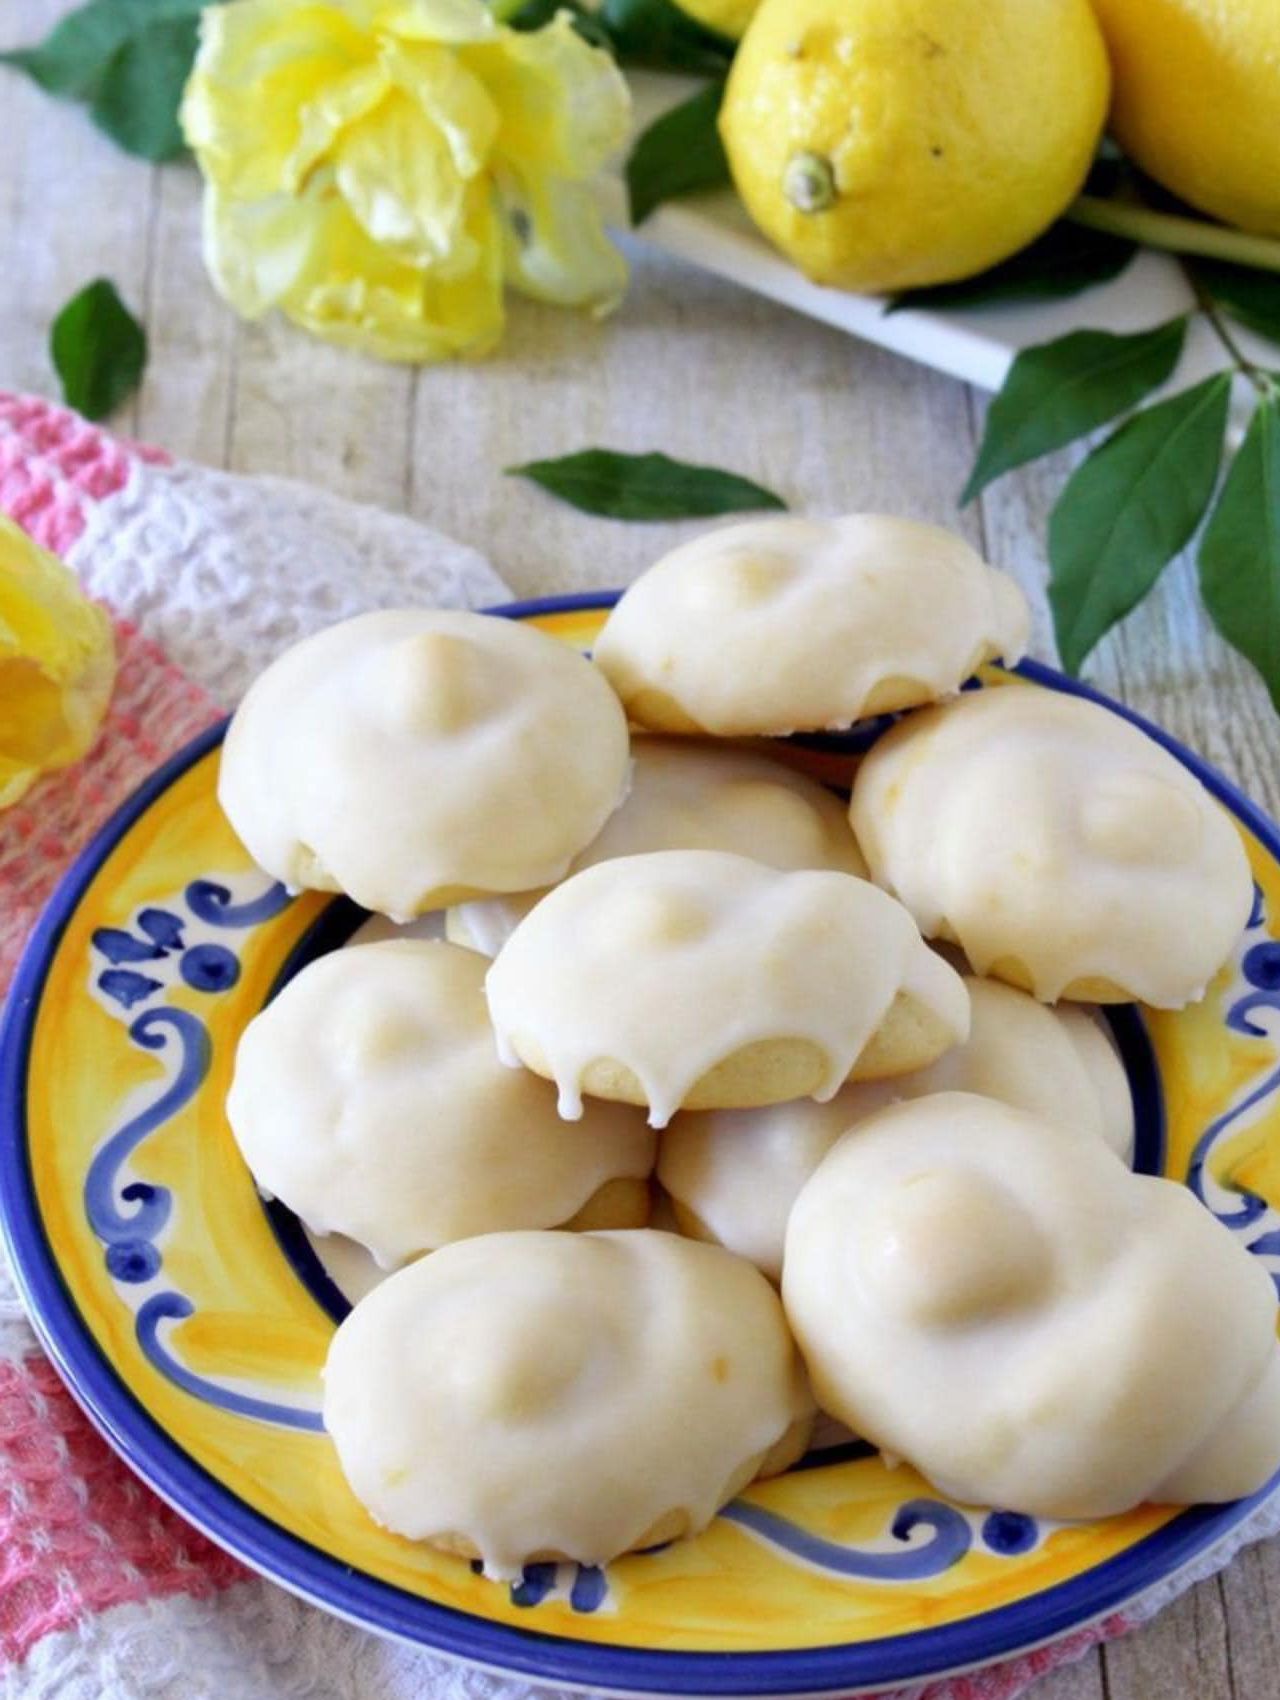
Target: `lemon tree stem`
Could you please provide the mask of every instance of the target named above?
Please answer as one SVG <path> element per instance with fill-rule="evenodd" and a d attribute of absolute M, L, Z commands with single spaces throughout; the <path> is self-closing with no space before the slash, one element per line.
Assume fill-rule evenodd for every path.
<path fill-rule="evenodd" d="M 1273 398 L 1277 393 L 1277 385 L 1272 376 L 1247 357 L 1241 349 L 1214 299 L 1203 286 L 1192 268 L 1184 265 L 1182 269 L 1195 296 L 1198 307 L 1237 369 L 1264 398 Z"/>
<path fill-rule="evenodd" d="M 1177 253 L 1198 254 L 1280 273 L 1280 241 L 1258 236 L 1206 221 L 1163 213 L 1136 204 L 1082 195 L 1068 208 L 1065 217 L 1074 223 L 1111 234 L 1128 237 L 1144 245 Z"/>

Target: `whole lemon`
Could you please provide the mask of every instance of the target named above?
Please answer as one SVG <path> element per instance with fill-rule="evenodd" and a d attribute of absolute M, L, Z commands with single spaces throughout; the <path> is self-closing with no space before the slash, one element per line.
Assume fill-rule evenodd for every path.
<path fill-rule="evenodd" d="M 1077 193 L 1089 168 L 1106 114 L 1110 78 L 1103 39 L 1087 0 L 763 0 L 735 57 L 719 122 L 738 191 L 756 223 L 812 280 L 872 293 L 955 280 L 984 270 L 1027 244 L 1058 216 Z"/>
<path fill-rule="evenodd" d="M 758 7 L 760 0 L 677 0 L 678 9 L 706 27 L 732 40 L 741 38 Z"/>
<path fill-rule="evenodd" d="M 1280 236 L 1280 4 L 1275 0 L 1094 0 L 1112 60 L 1114 87 L 1111 129 L 1123 148 L 1152 177 L 1198 208 L 1228 222 L 1262 234 Z"/>

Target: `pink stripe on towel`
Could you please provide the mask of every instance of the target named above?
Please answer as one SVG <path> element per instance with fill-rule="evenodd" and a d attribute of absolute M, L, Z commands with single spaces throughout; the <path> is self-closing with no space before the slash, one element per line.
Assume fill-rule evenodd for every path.
<path fill-rule="evenodd" d="M 46 1359 L 35 1353 L 16 1361 L 0 1360 L 0 1662 L 18 1661 L 45 1635 L 74 1626 L 90 1614 L 124 1603 L 182 1595 L 204 1597 L 245 1577 L 242 1567 L 182 1520 L 132 1475 L 85 1418 Z"/>

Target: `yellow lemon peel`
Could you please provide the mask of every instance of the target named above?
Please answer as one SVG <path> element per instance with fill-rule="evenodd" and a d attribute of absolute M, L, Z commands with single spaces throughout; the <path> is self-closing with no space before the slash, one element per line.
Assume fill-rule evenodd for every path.
<path fill-rule="evenodd" d="M 1076 196 L 1091 162 L 1107 111 L 1108 67 L 1101 32 L 1085 0 L 788 0 L 761 0 L 735 56 L 720 116 L 720 128 L 736 186 L 755 223 L 811 280 L 869 294 L 940 283 L 982 272 L 1038 236 Z"/>
<path fill-rule="evenodd" d="M 1109 127 L 1127 154 L 1149 175 L 1198 209 L 1251 232 L 1280 238 L 1280 8 L 1268 0 L 1096 0 L 1095 6 L 1111 57 L 1115 90 Z"/>
<path fill-rule="evenodd" d="M 607 311 L 622 297 L 627 265 L 606 235 L 592 180 L 628 135 L 631 97 L 611 56 L 582 41 L 565 12 L 536 32 L 511 31 L 477 0 L 232 0 L 203 13 L 200 47 L 182 107 L 183 130 L 205 177 L 204 253 L 215 287 L 240 314 L 253 318 L 276 306 L 316 335 L 393 360 L 417 362 L 488 353 L 502 335 L 506 286 L 546 301 Z"/>
<path fill-rule="evenodd" d="M 16 803 L 43 773 L 70 765 L 85 755 L 95 740 L 116 678 L 112 629 L 106 615 L 84 596 L 74 576 L 57 558 L 34 543 L 16 523 L 0 515 L 0 809 Z"/>

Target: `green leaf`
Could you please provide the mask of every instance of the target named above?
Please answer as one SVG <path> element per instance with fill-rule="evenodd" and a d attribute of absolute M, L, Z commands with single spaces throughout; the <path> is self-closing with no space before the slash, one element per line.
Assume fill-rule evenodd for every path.
<path fill-rule="evenodd" d="M 1280 343 L 1280 275 L 1228 262 L 1197 257 L 1186 262 L 1196 279 L 1217 305 L 1242 324 L 1275 342 Z"/>
<path fill-rule="evenodd" d="M 95 123 L 127 152 L 154 161 L 170 160 L 186 148 L 177 114 L 198 47 L 199 19 L 194 17 L 160 20 L 129 42 L 115 57 L 90 110 Z"/>
<path fill-rule="evenodd" d="M 670 0 L 604 0 L 595 15 L 608 34 L 621 63 L 664 70 L 696 72 L 724 76 L 735 52 L 735 43 L 697 23 Z"/>
<path fill-rule="evenodd" d="M 661 453 L 633 455 L 600 449 L 591 449 L 556 459 L 532 462 L 506 469 L 509 474 L 530 479 L 552 494 L 583 511 L 606 517 L 631 520 L 670 520 L 718 515 L 760 509 L 786 509 L 785 501 L 759 485 L 721 469 L 678 462 Z"/>
<path fill-rule="evenodd" d="M 1147 332 L 1123 335 L 1094 331 L 1076 331 L 1051 342 L 1022 350 L 1016 357 L 1002 387 L 990 406 L 980 452 L 960 500 L 965 506 L 996 477 L 1086 435 L 1133 406 L 1172 375 L 1185 341 L 1187 322 L 1185 315 Z"/>
<path fill-rule="evenodd" d="M 107 418 L 138 386 L 146 363 L 147 347 L 145 331 L 123 303 L 112 282 L 100 278 L 84 288 L 63 307 L 52 325 L 50 349 L 66 402 L 90 420 Z"/>
<path fill-rule="evenodd" d="M 1273 394 L 1259 401 L 1246 435 L 1230 469 L 1200 545 L 1198 566 L 1201 590 L 1206 607 L 1221 634 L 1259 669 L 1278 711 L 1280 707 L 1280 398 Z"/>
<path fill-rule="evenodd" d="M 1074 673 L 1103 635 L 1147 594 L 1168 562 L 1189 542 L 1210 503 L 1220 464 L 1232 381 L 1230 373 L 1220 373 L 1134 416 L 1088 457 L 1071 477 L 1049 518 L 1050 602 L 1063 666 Z"/>
<path fill-rule="evenodd" d="M 574 29 L 591 45 L 613 52 L 614 45 L 608 31 L 593 12 L 578 0 L 526 0 L 514 7 L 496 5 L 492 7 L 496 16 L 510 27 L 523 32 L 534 32 L 551 22 L 560 11 L 570 12 Z"/>
<path fill-rule="evenodd" d="M 716 82 L 664 114 L 639 136 L 626 166 L 632 224 L 638 226 L 664 201 L 731 183 L 728 160 L 716 125 L 725 85 Z"/>
<path fill-rule="evenodd" d="M 1062 221 L 1010 258 L 978 276 L 946 284 L 903 292 L 892 299 L 885 311 L 916 309 L 935 311 L 1003 306 L 1022 302 L 1068 298 L 1119 275 L 1136 253 L 1136 245 L 1128 240 Z"/>
<path fill-rule="evenodd" d="M 40 45 L 0 54 L 0 63 L 7 63 L 25 72 L 48 92 L 84 99 L 91 99 L 102 73 L 135 29 L 142 28 L 158 8 L 147 5 L 146 0 L 88 0 L 87 4 L 63 18 Z"/>
<path fill-rule="evenodd" d="M 89 103 L 94 121 L 125 150 L 155 160 L 170 158 L 183 148 L 176 114 L 196 50 L 199 16 L 204 0 L 92 0 L 63 19 L 39 46 L 0 55 L 0 61 L 23 71 L 48 92 Z"/>

